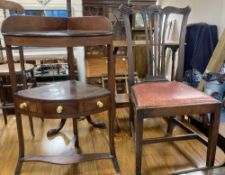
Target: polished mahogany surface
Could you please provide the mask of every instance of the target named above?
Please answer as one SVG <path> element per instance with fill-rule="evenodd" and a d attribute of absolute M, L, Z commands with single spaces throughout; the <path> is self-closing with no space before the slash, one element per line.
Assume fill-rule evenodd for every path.
<path fill-rule="evenodd" d="M 12 16 L 8 18 L 3 22 L 2 31 L 3 35 L 7 35 L 7 33 L 11 33 L 12 34 L 11 32 L 17 33 L 18 32 L 39 32 L 46 31 L 44 32 L 51 31 L 61 31 L 65 30 L 67 31 L 71 30 L 82 31 L 89 31 L 89 34 L 91 34 L 91 31 L 107 31 L 112 33 L 112 25 L 109 20 L 105 17 L 90 16 L 86 17 L 82 17 L 60 18 L 50 17 L 30 16 Z M 17 23 L 19 24 L 15 25 L 15 21 L 19 22 Z M 85 36 L 87 35 L 86 33 Z"/>
<path fill-rule="evenodd" d="M 7 45 L 27 46 L 60 47 L 90 46 L 99 45 L 104 45 L 111 42 L 112 29 L 112 25 L 110 21 L 105 17 L 98 17 L 94 16 L 88 17 L 82 17 L 60 18 L 49 17 L 31 16 L 11 16 L 4 21 L 1 30 Z M 84 39 L 84 37 L 88 37 L 88 39 Z M 101 36 L 101 39 L 97 38 Z"/>
<path fill-rule="evenodd" d="M 179 82 L 157 82 L 155 83 L 147 83 L 137 84 L 132 87 L 132 89 L 135 94 L 135 95 L 137 102 L 137 107 L 162 107 L 167 106 L 165 107 L 173 106 L 192 105 L 204 103 L 205 104 L 210 103 L 219 103 L 217 100 L 210 96 L 206 94 L 183 83 Z"/>
<path fill-rule="evenodd" d="M 39 87 L 30 89 L 22 90 L 17 93 L 16 96 L 20 96 L 24 98 L 30 99 L 47 101 L 56 100 L 68 101 L 73 100 L 82 100 L 95 98 L 107 95 L 111 94 L 109 93 L 111 92 L 107 89 L 102 88 L 77 81 L 73 80 L 74 81 L 64 81 L 56 83 L 49 85 Z"/>

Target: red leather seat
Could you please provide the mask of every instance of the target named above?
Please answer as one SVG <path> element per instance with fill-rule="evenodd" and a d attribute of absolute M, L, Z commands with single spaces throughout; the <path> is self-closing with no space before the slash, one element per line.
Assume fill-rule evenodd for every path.
<path fill-rule="evenodd" d="M 151 83 L 147 83 L 135 84 L 132 88 L 132 92 L 135 96 L 137 107 L 140 108 L 160 107 L 177 106 L 175 107 L 186 105 L 192 105 L 201 104 L 202 102 L 207 103 L 211 103 L 216 101 L 213 97 L 209 96 L 202 92 L 187 85 L 180 82 L 153 82 Z"/>

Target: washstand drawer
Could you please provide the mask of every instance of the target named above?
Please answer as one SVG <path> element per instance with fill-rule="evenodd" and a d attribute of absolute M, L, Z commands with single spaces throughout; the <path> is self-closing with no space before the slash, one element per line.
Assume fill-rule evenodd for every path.
<path fill-rule="evenodd" d="M 103 97 L 97 98 L 90 100 L 91 99 L 85 100 L 79 103 L 79 105 L 78 109 L 80 113 L 86 112 L 97 111 L 102 111 L 109 108 L 111 106 L 110 99 L 110 95 L 106 96 Z"/>
<path fill-rule="evenodd" d="M 33 101 L 29 99 L 25 99 L 18 97 L 15 98 L 16 104 L 16 110 L 17 110 L 21 113 L 25 113 L 25 114 L 29 112 L 32 113 L 43 114 L 58 114 L 62 115 L 75 114 L 78 112 L 77 107 L 77 103 L 75 102 L 70 101 L 66 102 L 54 101 Z"/>
<path fill-rule="evenodd" d="M 64 102 L 58 101 L 34 101 L 30 99 L 22 98 L 18 96 L 15 97 L 16 110 L 20 112 L 25 114 L 31 112 L 29 113 L 46 114 L 68 115 L 73 114 L 80 114 L 92 112 L 100 112 L 104 110 L 109 108 L 111 103 L 110 102 L 110 95 L 109 95 L 101 97 L 92 99 L 83 100 L 79 101 L 80 100 L 68 101 Z"/>

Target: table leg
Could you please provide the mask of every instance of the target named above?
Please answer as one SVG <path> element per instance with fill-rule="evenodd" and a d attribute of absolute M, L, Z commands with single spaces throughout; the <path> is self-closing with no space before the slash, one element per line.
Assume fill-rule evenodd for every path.
<path fill-rule="evenodd" d="M 111 107 L 109 111 L 108 110 L 109 122 L 109 135 L 110 153 L 111 153 L 113 157 L 112 159 L 114 167 L 117 173 L 121 172 L 120 171 L 116 156 L 114 138 L 114 134 L 115 130 L 114 129 L 116 117 L 115 116 L 115 58 L 113 54 L 113 48 L 112 43 L 108 45 L 107 44 L 107 49 L 108 67 L 108 88 L 111 92 Z"/>
<path fill-rule="evenodd" d="M 56 128 L 51 129 L 47 132 L 47 136 L 50 137 L 55 135 L 59 133 L 60 131 L 64 126 L 66 122 L 66 119 L 61 119 L 61 120 L 58 127 Z"/>
<path fill-rule="evenodd" d="M 16 112 L 16 116 L 17 130 L 18 134 L 19 150 L 19 155 L 17 165 L 15 171 L 15 175 L 19 175 L 22 167 L 22 163 L 23 163 L 22 159 L 24 156 L 24 140 L 23 129 L 22 125 L 21 114 L 17 113 Z"/>
<path fill-rule="evenodd" d="M 64 126 L 66 122 L 66 119 L 61 119 L 61 120 L 57 128 L 50 129 L 47 133 L 47 136 L 50 137 L 55 135 L 59 133 Z M 105 123 L 100 121 L 98 122 L 93 121 L 90 116 L 87 116 L 86 118 L 88 122 L 92 125 L 97 128 L 102 128 L 102 129 L 106 128 L 106 127 Z"/>
<path fill-rule="evenodd" d="M 73 128 L 75 139 L 75 147 L 78 148 L 79 148 L 79 141 L 78 128 L 77 123 L 78 125 L 77 120 L 77 118 L 73 118 L 72 121 L 73 119 Z"/>
<path fill-rule="evenodd" d="M 109 120 L 109 139 L 110 153 L 111 153 L 113 157 L 112 159 L 114 167 L 117 173 L 121 172 L 120 171 L 119 164 L 118 165 L 115 149 L 114 134 L 115 115 L 115 111 L 114 109 L 110 109 L 108 112 Z"/>
<path fill-rule="evenodd" d="M 102 129 L 106 128 L 106 127 L 105 123 L 101 121 L 97 122 L 92 120 L 91 117 L 92 116 L 86 116 L 87 121 L 93 126 L 97 128 L 102 128 Z"/>
<path fill-rule="evenodd" d="M 30 128 L 32 136 L 34 137 L 35 135 L 34 131 L 33 122 L 32 116 L 29 115 L 28 117 L 29 119 Z"/>

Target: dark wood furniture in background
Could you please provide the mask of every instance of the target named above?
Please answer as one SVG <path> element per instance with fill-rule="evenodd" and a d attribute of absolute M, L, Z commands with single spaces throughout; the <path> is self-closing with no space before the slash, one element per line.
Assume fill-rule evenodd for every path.
<path fill-rule="evenodd" d="M 140 11 L 124 6 L 121 9 L 125 23 L 128 46 L 128 63 L 129 79 L 131 102 L 130 125 L 135 138 L 135 147 L 136 151 L 135 160 L 136 158 L 135 167 L 136 175 L 141 175 L 142 159 L 142 148 L 143 144 L 148 144 L 164 142 L 178 141 L 192 139 L 197 139 L 207 146 L 207 151 L 206 166 L 211 168 L 214 164 L 217 141 L 220 116 L 220 111 L 221 105 L 219 101 L 191 87 L 177 81 L 170 82 L 166 81 L 165 72 L 165 38 L 168 25 L 168 17 L 172 14 L 177 14 L 182 15 L 183 20 L 182 21 L 179 44 L 178 63 L 178 70 L 177 75 L 173 74 L 175 80 L 182 80 L 184 53 L 184 41 L 188 16 L 190 12 L 190 7 L 182 8 L 168 7 L 162 8 L 158 6 L 147 7 Z M 149 82 L 135 84 L 134 77 L 134 63 L 133 59 L 131 31 L 129 15 L 137 12 L 141 13 L 144 21 L 146 34 L 146 42 L 148 61 L 147 75 L 144 81 L 151 81 Z M 176 117 L 179 116 L 194 114 L 205 114 L 210 112 L 212 115 L 210 126 L 208 142 L 201 136 L 185 125 L 182 121 Z M 149 118 L 154 118 L 156 117 L 166 117 L 168 124 L 167 133 L 165 137 L 151 138 L 143 138 L 143 120 Z M 188 134 L 180 135 L 173 135 L 173 129 L 175 124 L 176 124 L 185 130 Z"/>
<path fill-rule="evenodd" d="M 129 106 L 129 90 L 126 89 L 128 71 L 127 73 L 127 46 L 125 33 L 124 22 L 120 11 L 119 10 L 119 6 L 122 4 L 133 6 L 133 5 L 141 7 L 154 5 L 156 2 L 156 0 L 142 0 L 144 1 L 136 0 L 129 1 L 127 0 L 117 0 L 113 1 L 105 0 L 83 0 L 83 16 L 105 16 L 109 18 L 113 24 L 114 38 L 113 42 L 115 58 L 116 58 L 116 70 L 119 70 L 118 65 L 121 61 L 121 60 L 125 60 L 126 65 L 123 72 L 119 71 L 116 71 L 117 83 L 116 82 L 117 89 L 115 101 L 116 101 L 116 108 L 125 107 Z M 135 69 L 137 73 L 137 77 L 143 74 L 143 67 L 145 67 L 146 57 L 143 57 L 143 45 L 137 45 L 135 48 L 136 53 L 135 54 Z M 100 64 L 104 64 L 104 60 L 105 51 L 103 46 L 97 47 L 85 47 L 85 57 L 90 58 L 97 57 L 99 62 L 103 62 Z M 104 82 L 108 78 L 104 76 L 105 72 L 101 70 L 97 71 L 101 76 L 93 76 L 88 73 L 88 83 L 100 85 L 104 87 Z M 133 37 L 135 41 L 141 33 L 142 36 L 144 32 L 144 28 L 135 28 L 135 19 L 131 14 L 129 18 L 133 27 L 132 29 Z M 99 68 L 99 66 L 92 65 L 96 67 L 95 69 Z M 102 71 L 102 75 L 101 75 L 101 71 Z"/>
<path fill-rule="evenodd" d="M 1 64 L 0 67 L 0 97 L 2 105 L 0 107 L 2 110 L 5 123 L 6 125 L 7 123 L 7 115 L 12 113 L 15 114 L 14 107 L 15 109 L 15 106 L 13 102 L 13 96 L 11 87 L 10 74 L 9 75 L 10 72 L 8 68 L 8 64 Z M 26 76 L 24 77 L 21 70 L 21 66 L 20 63 L 14 63 L 15 70 L 17 79 L 17 86 L 19 90 L 25 89 L 29 86 L 30 87 L 36 86 L 36 81 L 35 81 L 33 72 L 34 70 L 34 66 L 31 64 L 24 64 L 24 69 Z M 34 136 L 35 135 L 33 125 L 32 117 L 29 114 L 29 120 L 31 131 L 32 136 Z"/>
<path fill-rule="evenodd" d="M 58 133 L 64 126 L 66 122 L 66 119 L 61 119 L 60 123 L 59 123 L 58 127 L 51 129 L 48 131 L 47 136 L 52 136 Z M 90 115 L 89 115 L 85 116 L 85 117 L 89 123 L 95 127 L 101 128 L 105 128 L 105 123 L 101 122 L 102 121 L 96 122 L 92 120 Z M 67 7 L 68 17 L 72 17 L 72 13 L 71 9 L 72 5 L 71 0 L 67 0 Z M 71 60 L 73 59 L 73 64 L 75 64 L 74 59 L 75 59 L 73 53 L 72 53 L 69 55 L 72 57 Z M 74 66 L 73 70 L 73 74 L 74 74 L 75 68 Z M 71 73 L 69 70 L 70 77 L 71 79 Z M 75 79 L 75 75 L 73 75 L 73 79 Z M 71 47 L 71 52 L 72 52 L 72 48 Z M 105 46 L 101 46 L 104 47 L 105 49 Z M 68 64 L 70 64 L 69 61 Z"/>
<path fill-rule="evenodd" d="M 110 17 L 110 15 L 114 15 L 109 13 L 112 12 L 112 8 L 115 10 L 119 9 L 118 8 L 121 4 L 130 5 L 141 6 L 145 6 L 154 5 L 156 2 L 156 0 L 112 0 L 114 1 L 106 0 L 83 0 L 83 12 L 84 16 L 103 16 Z"/>
<path fill-rule="evenodd" d="M 8 67 L 3 66 L 1 67 L 5 70 L 1 70 L 0 71 L 2 71 L 0 77 L 0 84 L 1 84 L 0 88 L 0 92 L 1 96 L 0 95 L 1 102 L 2 104 L 0 108 L 2 109 L 5 124 L 7 124 L 7 114 L 11 114 L 14 113 L 14 105 L 13 103 L 11 90 L 9 88 L 9 91 L 6 89 L 4 85 L 9 84 L 10 84 L 10 81 L 7 82 L 8 79 L 9 81 L 9 75 L 7 78 L 8 72 Z M 24 8 L 19 4 L 14 2 L 8 1 L 6 1 L 2 0 L 4 1 L 0 1 L 0 10 L 1 8 L 4 12 L 5 15 L 5 10 L 10 9 L 10 10 L 14 10 L 17 14 L 21 14 L 24 13 Z M 2 45 L 2 41 L 0 41 L 0 52 L 4 52 L 5 51 L 5 47 Z M 13 47 L 13 48 L 18 50 L 20 48 L 16 47 Z M 1 54 L 2 56 L 4 55 L 2 54 Z M 0 58 L 3 59 L 4 59 L 5 58 Z M 1 60 L 3 61 L 5 60 Z M 6 15 L 5 16 L 6 18 Z"/>
<path fill-rule="evenodd" d="M 126 4 L 142 7 L 156 4 L 156 0 L 130 0 L 132 1 L 124 0 L 112 0 L 114 1 L 106 0 L 83 0 L 83 15 L 86 16 L 105 16 L 109 18 L 111 20 L 114 27 L 114 40 L 126 40 L 124 24 L 120 11 L 118 9 L 121 4 Z M 135 68 L 137 72 L 140 76 L 143 76 L 144 72 L 143 68 L 146 62 L 145 53 L 145 51 L 143 55 L 143 46 L 139 46 L 135 48 L 135 59 L 136 63 Z M 104 47 L 86 47 L 85 51 L 86 55 L 86 57 L 104 57 L 106 52 L 105 51 Z M 130 19 L 132 27 L 133 39 L 136 40 L 140 38 L 140 36 L 143 36 L 144 32 L 144 27 L 135 27 L 135 19 L 131 14 Z M 126 46 L 122 47 L 119 47 L 117 51 L 117 58 L 127 58 Z M 90 82 L 92 82 L 90 76 L 89 78 Z"/>
<path fill-rule="evenodd" d="M 118 8 L 120 4 L 128 4 L 128 0 L 116 0 L 112 1 L 108 0 L 83 0 L 83 15 L 86 16 L 104 16 L 109 17 L 110 14 L 109 13 L 112 9 L 109 8 Z"/>
<path fill-rule="evenodd" d="M 14 110 L 13 96 L 10 82 L 8 65 L 7 64 L 3 64 L 1 65 L 0 66 L 0 99 L 2 104 L 0 107 L 2 110 L 4 119 L 6 125 L 7 123 L 7 115 L 10 114 L 15 113 Z M 21 68 L 19 64 L 15 64 L 16 69 L 15 70 L 18 78 L 17 85 L 19 89 L 26 89 L 28 86 L 28 81 L 30 81 L 31 85 L 31 86 L 36 85 L 36 82 L 33 75 L 33 70 L 34 66 L 29 64 L 24 64 L 23 49 L 22 47 L 12 47 L 13 50 L 19 50 L 19 55 L 20 59 L 23 64 Z M 15 2 L 7 1 L 4 0 L 0 1 L 0 9 L 4 9 L 3 10 L 5 14 L 5 10 L 12 10 L 16 12 L 16 14 L 20 15 L 24 13 L 24 8 L 19 4 Z M 34 136 L 34 132 L 32 118 L 29 114 L 29 123 L 30 121 L 31 132 L 32 136 Z M 2 42 L 0 40 L 0 49 L 1 51 L 5 51 L 6 47 L 2 46 Z M 29 74 L 28 76 L 26 75 Z"/>
<path fill-rule="evenodd" d="M 72 164 L 85 161 L 104 159 L 112 159 L 116 171 L 119 172 L 119 168 L 116 157 L 114 143 L 114 128 L 115 106 L 114 100 L 115 96 L 115 74 L 114 70 L 115 66 L 115 61 L 112 54 L 112 24 L 104 17 L 91 17 L 69 18 L 33 17 L 23 16 L 15 16 L 6 19 L 2 26 L 2 31 L 5 40 L 7 51 L 7 57 L 10 70 L 10 78 L 13 92 L 17 92 L 16 79 L 11 45 L 20 46 L 58 47 L 67 47 L 68 55 L 68 59 L 69 73 L 71 81 L 64 82 L 46 86 L 19 91 L 15 96 L 16 119 L 18 131 L 19 145 L 19 156 L 15 174 L 19 174 L 21 170 L 23 162 L 44 162 L 60 164 Z M 109 143 L 110 153 L 78 154 L 73 154 L 69 156 L 25 156 L 24 149 L 24 145 L 23 128 L 21 120 L 21 114 L 32 115 L 39 118 L 60 119 L 73 118 L 74 133 L 77 137 L 75 145 L 79 148 L 77 124 L 77 119 L 82 115 L 86 116 L 95 113 L 99 112 L 108 110 L 109 118 Z M 108 88 L 109 90 L 102 88 L 75 81 L 75 73 L 73 51 L 72 47 L 81 46 L 87 46 L 89 45 L 107 45 L 108 65 Z"/>

